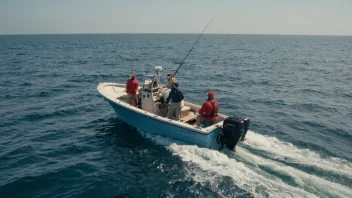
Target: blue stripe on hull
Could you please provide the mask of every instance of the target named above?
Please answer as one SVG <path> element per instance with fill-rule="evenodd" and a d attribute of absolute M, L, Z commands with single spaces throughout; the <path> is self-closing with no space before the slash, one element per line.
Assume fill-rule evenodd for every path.
<path fill-rule="evenodd" d="M 216 135 L 220 132 L 217 130 L 208 134 L 203 134 L 181 127 L 164 122 L 147 116 L 130 110 L 113 102 L 109 101 L 110 104 L 113 108 L 119 118 L 130 125 L 143 131 L 161 135 L 169 137 L 188 143 L 197 145 L 203 147 L 215 149 L 219 149 L 220 145 L 216 143 Z"/>

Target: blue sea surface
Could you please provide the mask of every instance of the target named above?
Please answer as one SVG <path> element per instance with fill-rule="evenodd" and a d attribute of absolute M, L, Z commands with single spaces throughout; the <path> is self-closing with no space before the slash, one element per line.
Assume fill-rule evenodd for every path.
<path fill-rule="evenodd" d="M 241 35 L 204 35 L 176 75 L 186 101 L 201 104 L 206 98 L 206 92 L 213 89 L 222 114 L 250 117 L 252 123 L 245 142 L 240 145 L 236 153 L 220 152 L 199 147 L 141 131 L 117 119 L 113 110 L 96 89 L 98 75 L 106 82 L 116 82 L 125 83 L 130 73 L 136 73 L 141 84 L 145 72 L 152 72 L 155 65 L 163 65 L 163 74 L 174 72 L 198 36 L 185 34 L 104 34 L 96 35 L 0 35 L 0 197 L 206 197 L 352 197 L 352 37 L 317 36 Z"/>

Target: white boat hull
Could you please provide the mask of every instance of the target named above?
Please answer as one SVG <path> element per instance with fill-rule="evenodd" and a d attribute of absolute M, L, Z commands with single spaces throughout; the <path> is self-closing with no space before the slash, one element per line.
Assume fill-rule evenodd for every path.
<path fill-rule="evenodd" d="M 126 93 L 122 93 L 125 85 L 114 83 L 100 83 L 97 88 L 100 93 L 105 97 L 113 108 L 118 118 L 130 125 L 144 132 L 154 133 L 187 143 L 196 145 L 202 147 L 213 149 L 220 149 L 221 145 L 217 143 L 216 139 L 222 125 L 222 122 L 216 124 L 210 127 L 204 128 L 196 128 L 191 125 L 167 118 L 145 111 L 141 109 L 128 104 L 124 101 L 122 96 Z"/>
<path fill-rule="evenodd" d="M 116 102 L 108 101 L 113 108 L 118 118 L 132 126 L 144 132 L 148 132 L 168 137 L 185 142 L 185 143 L 194 144 L 203 147 L 214 149 L 219 149 L 220 145 L 216 143 L 216 138 L 219 132 L 220 132 L 220 128 L 218 128 L 209 133 L 200 133 L 196 131 L 198 130 L 193 130 L 177 125 L 178 121 L 172 120 L 166 121 L 162 121 L 152 117 L 147 116 L 142 113 L 137 113 L 121 106 L 115 103 Z"/>

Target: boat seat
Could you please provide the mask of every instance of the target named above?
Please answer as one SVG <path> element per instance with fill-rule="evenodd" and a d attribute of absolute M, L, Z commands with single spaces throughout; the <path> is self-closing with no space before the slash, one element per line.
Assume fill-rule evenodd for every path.
<path fill-rule="evenodd" d="M 190 106 L 185 106 L 184 101 L 183 99 L 181 102 L 181 103 L 180 118 L 188 116 L 190 112 L 191 108 Z"/>
<path fill-rule="evenodd" d="M 185 112 L 191 110 L 191 107 L 187 106 L 184 106 L 181 108 L 181 112 Z"/>
<path fill-rule="evenodd" d="M 185 116 L 181 116 L 183 115 L 181 113 L 180 121 L 185 123 L 192 120 L 195 120 L 197 116 L 196 115 L 194 112 L 187 112 L 189 113 Z"/>
<path fill-rule="evenodd" d="M 180 121 L 183 122 L 187 122 L 196 118 L 196 117 L 195 113 L 190 111 L 191 109 L 191 107 L 187 106 L 182 106 L 180 114 Z"/>

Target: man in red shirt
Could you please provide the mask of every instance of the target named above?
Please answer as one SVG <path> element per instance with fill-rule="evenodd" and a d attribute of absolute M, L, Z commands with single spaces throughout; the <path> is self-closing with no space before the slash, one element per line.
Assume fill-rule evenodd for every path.
<path fill-rule="evenodd" d="M 126 92 L 128 97 L 128 101 L 130 105 L 138 106 L 138 99 L 137 95 L 138 87 L 138 81 L 136 80 L 136 76 L 135 74 L 131 74 L 130 76 L 131 78 L 127 81 L 126 86 Z"/>
<path fill-rule="evenodd" d="M 210 91 L 207 94 L 208 98 L 207 101 L 204 102 L 201 109 L 200 108 L 199 113 L 197 116 L 196 123 L 195 125 L 199 128 L 202 121 L 205 128 L 214 124 L 218 118 L 218 111 L 219 107 L 218 103 L 214 100 L 214 92 Z"/>

